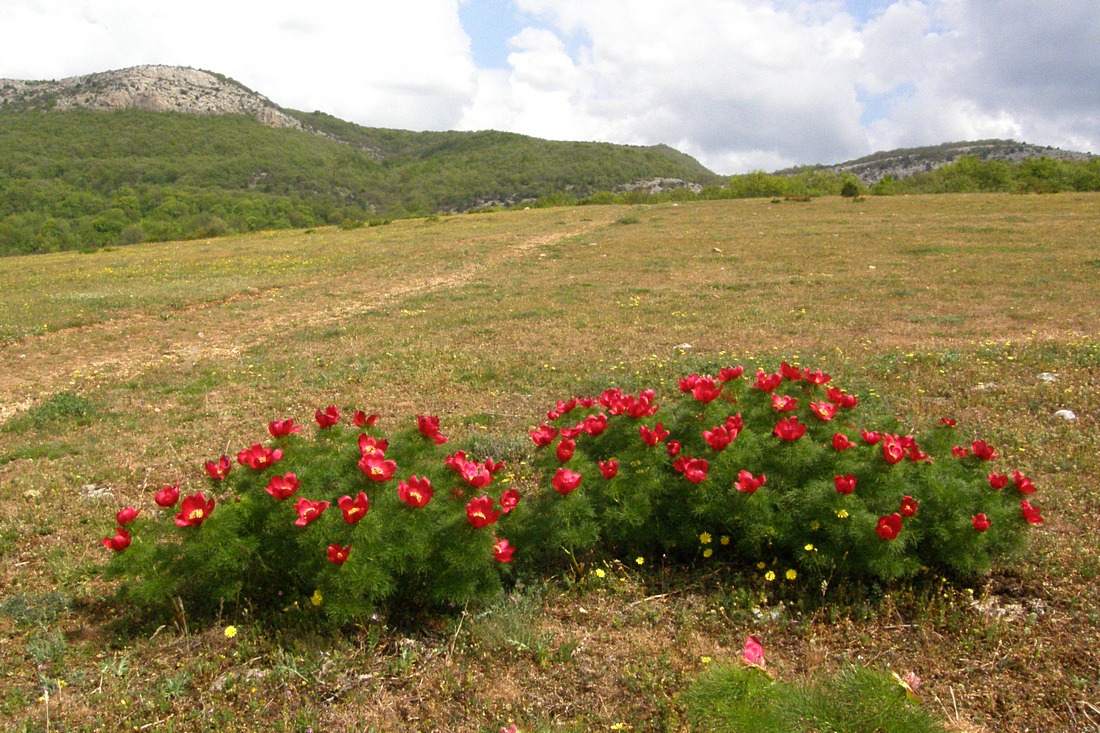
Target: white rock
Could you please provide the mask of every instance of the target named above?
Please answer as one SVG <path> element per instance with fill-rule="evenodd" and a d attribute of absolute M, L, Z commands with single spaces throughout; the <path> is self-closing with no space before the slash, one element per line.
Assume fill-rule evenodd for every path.
<path fill-rule="evenodd" d="M 674 349 L 683 351 L 690 350 L 693 348 L 691 344 L 685 343 L 681 343 L 683 344 L 675 345 Z"/>
<path fill-rule="evenodd" d="M 1040 380 L 1046 382 L 1054 382 L 1058 380 L 1057 375 L 1050 373 L 1041 373 L 1036 377 Z"/>
<path fill-rule="evenodd" d="M 1065 409 L 1062 409 L 1055 412 L 1054 415 L 1055 417 L 1059 417 L 1067 421 L 1071 421 L 1076 419 L 1077 417 L 1073 411 Z"/>

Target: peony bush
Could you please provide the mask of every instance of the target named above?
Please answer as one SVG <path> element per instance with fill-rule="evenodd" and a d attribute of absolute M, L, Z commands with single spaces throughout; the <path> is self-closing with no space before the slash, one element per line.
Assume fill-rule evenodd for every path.
<path fill-rule="evenodd" d="M 124 579 L 120 595 L 142 607 L 182 604 L 189 613 L 207 616 L 227 604 L 265 612 L 315 606 L 336 622 L 355 621 L 391 607 L 453 606 L 494 595 L 502 587 L 498 566 L 512 561 L 513 546 L 495 532 L 519 501 L 519 493 L 496 478 L 505 465 L 486 457 L 476 461 L 461 451 L 447 453 L 437 417 L 419 416 L 417 426 L 386 437 L 377 428 L 377 417 L 357 412 L 348 426 L 334 405 L 318 411 L 309 432 L 291 418 L 269 423 L 270 444 L 257 443 L 239 451 L 234 460 L 227 456 L 206 462 L 207 486 L 184 496 L 177 484 L 155 492 L 155 512 L 126 507 L 117 514 L 115 535 L 102 541 L 113 552 L 107 574 Z"/>
<path fill-rule="evenodd" d="M 269 440 L 205 462 L 206 485 L 197 490 L 165 485 L 152 496 L 156 509 L 125 507 L 116 512 L 114 532 L 100 541 L 112 554 L 107 574 L 123 579 L 119 594 L 141 607 L 181 605 L 191 613 L 212 614 L 227 604 L 267 612 L 313 605 L 335 622 L 349 622 L 394 609 L 452 608 L 497 594 L 513 563 L 542 571 L 602 554 L 644 563 L 647 556 L 672 565 L 723 561 L 771 579 L 786 578 L 889 581 L 912 576 L 924 568 L 968 578 L 1023 550 L 1028 526 L 1043 523 L 1031 478 L 1000 466 L 997 449 L 979 437 L 965 437 L 949 417 L 915 436 L 894 421 L 861 417 L 888 413 L 833 384 L 829 374 L 783 363 L 777 372 L 746 375 L 740 365 L 680 379 L 678 392 L 660 397 L 649 388 L 630 395 L 615 387 L 596 395 L 559 400 L 530 434 L 534 458 L 518 477 L 493 458 L 450 449 L 438 417 L 419 415 L 415 425 L 388 436 L 378 426 L 378 416 L 356 411 L 349 421 L 334 405 L 318 411 L 308 428 L 289 418 L 268 423 Z"/>
<path fill-rule="evenodd" d="M 924 567 L 966 578 L 988 572 L 993 562 L 1021 551 L 1028 525 L 1043 523 L 1040 510 L 1029 502 L 1035 487 L 1023 473 L 999 469 L 997 450 L 980 438 L 963 438 L 955 421 L 947 417 L 917 437 L 904 431 L 895 420 L 872 424 L 862 413 L 887 414 L 880 404 L 868 411 L 860 398 L 833 385 L 829 374 L 783 362 L 778 372 L 744 375 L 742 367 L 726 367 L 713 376 L 694 374 L 679 380 L 679 393 L 659 399 L 651 388 L 630 395 L 612 388 L 595 397 L 573 397 L 558 402 L 531 434 L 542 482 L 554 490 L 538 493 L 524 508 L 519 546 L 532 553 L 564 548 L 568 554 L 597 550 L 625 558 L 660 557 L 673 563 L 723 560 L 760 571 L 766 580 L 775 580 L 778 566 L 788 580 L 806 575 L 818 581 L 835 577 L 886 581 L 913 576 Z"/>

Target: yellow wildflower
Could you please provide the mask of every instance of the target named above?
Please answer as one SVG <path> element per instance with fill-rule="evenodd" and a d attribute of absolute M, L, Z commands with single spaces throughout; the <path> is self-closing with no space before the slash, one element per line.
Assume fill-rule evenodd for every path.
<path fill-rule="evenodd" d="M 797 578 L 797 572 L 793 569 L 787 569 L 785 576 L 787 580 L 792 581 Z"/>
<path fill-rule="evenodd" d="M 595 575 L 599 578 L 603 579 L 606 575 L 605 571 L 601 568 L 597 568 L 595 571 Z"/>
<path fill-rule="evenodd" d="M 811 543 L 807 544 L 804 548 L 806 552 L 812 552 L 816 551 L 816 550 L 815 546 Z"/>
<path fill-rule="evenodd" d="M 836 517 L 843 519 L 848 518 L 849 514 L 846 509 L 841 509 L 836 512 Z"/>
<path fill-rule="evenodd" d="M 710 656 L 702 656 L 700 660 L 702 664 L 707 664 L 711 663 L 712 660 Z"/>
<path fill-rule="evenodd" d="M 729 544 L 730 540 L 731 539 L 727 536 L 722 536 L 719 541 L 721 545 L 725 546 Z"/>
<path fill-rule="evenodd" d="M 701 544 L 708 544 L 712 542 L 712 537 L 708 532 L 704 532 L 699 535 L 699 539 Z"/>
<path fill-rule="evenodd" d="M 757 564 L 758 569 L 762 570 L 766 567 L 766 563 L 762 561 Z"/>
<path fill-rule="evenodd" d="M 232 638 L 236 636 L 238 632 L 238 630 L 235 626 L 231 625 L 224 628 L 224 636 L 227 638 Z"/>
<path fill-rule="evenodd" d="M 765 573 L 764 577 L 766 581 L 770 582 L 775 580 L 776 576 L 774 571 L 769 571 Z"/>
<path fill-rule="evenodd" d="M 703 555 L 704 558 L 708 558 L 712 556 L 714 551 L 710 548 L 708 548 L 704 550 Z"/>
<path fill-rule="evenodd" d="M 322 604 L 323 598 L 322 594 L 319 590 L 315 590 L 310 600 L 313 605 L 318 607 Z"/>
<path fill-rule="evenodd" d="M 645 561 L 644 557 L 640 556 L 638 556 L 635 560 L 635 562 L 639 565 L 644 565 Z"/>

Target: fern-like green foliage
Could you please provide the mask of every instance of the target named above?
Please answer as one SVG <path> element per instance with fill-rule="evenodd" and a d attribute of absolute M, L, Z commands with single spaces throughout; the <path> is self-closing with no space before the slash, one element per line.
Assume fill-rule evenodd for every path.
<path fill-rule="evenodd" d="M 835 674 L 821 674 L 808 681 L 790 682 L 777 681 L 755 666 L 716 665 L 702 674 L 681 696 L 694 730 L 712 733 L 801 733 L 805 731 L 830 731 L 834 733 L 877 733 L 884 730 L 893 733 L 936 733 L 946 730 L 929 711 L 909 700 L 905 690 L 888 675 L 857 667 L 848 667 Z"/>
<path fill-rule="evenodd" d="M 357 437 L 378 431 L 362 431 L 340 423 L 275 438 L 265 450 L 282 451 L 280 458 L 259 469 L 233 464 L 224 479 L 211 478 L 202 492 L 217 503 L 209 516 L 196 526 L 176 526 L 182 503 L 143 512 L 127 527 L 133 538 L 129 547 L 112 555 L 108 575 L 123 578 L 120 597 L 142 607 L 162 607 L 181 602 L 192 617 L 209 617 L 225 606 L 251 608 L 261 615 L 319 600 L 320 612 L 339 624 L 390 610 L 449 609 L 500 593 L 501 578 L 494 531 L 502 525 L 477 528 L 467 518 L 466 504 L 476 496 L 490 496 L 499 512 L 502 481 L 475 489 L 445 462 L 447 451 L 413 428 L 390 435 L 384 457 L 398 464 L 391 477 L 375 482 L 359 464 L 363 454 Z M 411 506 L 399 497 L 398 484 L 412 475 L 430 480 L 435 494 L 422 506 Z M 330 503 L 318 518 L 300 527 L 295 502 L 302 497 Z M 361 491 L 369 497 L 369 509 L 351 524 L 338 505 L 340 497 L 356 498 Z M 267 490 L 272 478 L 293 474 L 299 485 L 291 497 L 278 499 Z M 329 547 L 350 549 L 341 565 L 329 559 Z"/>
<path fill-rule="evenodd" d="M 692 374 L 675 395 L 625 395 L 614 389 L 592 398 L 561 402 L 540 430 L 544 444 L 534 461 L 546 486 L 561 469 L 581 475 L 579 488 L 565 495 L 545 488 L 517 512 L 519 545 L 551 562 L 555 553 L 607 552 L 624 559 L 662 556 L 673 562 L 727 561 L 743 567 L 790 568 L 811 579 L 848 578 L 881 581 L 910 577 L 925 567 L 967 578 L 986 573 L 995 562 L 1009 559 L 1024 547 L 1028 526 L 1041 520 L 1022 508 L 1033 486 L 1021 475 L 996 488 L 988 475 L 1002 469 L 997 462 L 977 457 L 959 428 L 942 423 L 911 436 L 879 406 L 826 384 L 828 375 L 784 365 L 780 373 L 722 379 Z M 607 427 L 595 435 L 584 428 L 593 415 L 607 416 Z M 725 425 L 728 445 L 712 444 L 704 435 Z M 668 434 L 650 446 L 642 437 L 659 426 Z M 779 435 L 783 423 L 801 425 L 798 437 Z M 599 464 L 617 460 L 617 474 L 607 479 Z M 783 413 L 775 405 L 789 399 L 798 407 Z M 856 483 L 847 493 L 840 482 L 850 476 Z M 570 441 L 576 445 L 566 456 L 559 446 Z M 706 384 L 695 394 L 692 384 Z"/>

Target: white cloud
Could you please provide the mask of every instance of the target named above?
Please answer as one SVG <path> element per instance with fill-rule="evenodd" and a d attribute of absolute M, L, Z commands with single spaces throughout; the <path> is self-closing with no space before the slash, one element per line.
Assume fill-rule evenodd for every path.
<path fill-rule="evenodd" d="M 142 0 L 4 0 L 0 5 L 0 77 L 55 78 L 146 63 L 180 64 L 225 73 L 286 107 L 324 111 L 363 125 L 412 129 L 503 129 L 547 138 L 673 145 L 722 173 L 842 160 L 879 149 L 978 137 L 1007 137 L 1077 149 L 1100 150 L 1100 17 L 1094 0 L 894 0 L 519 0 L 504 14 L 500 0 L 482 8 L 480 24 L 500 16 L 505 27 L 520 20 L 510 38 L 507 68 L 479 69 L 473 64 L 470 39 L 460 23 L 459 4 L 491 0 L 315 0 L 270 0 L 260 9 L 242 0 L 192 0 L 188 4 Z"/>

